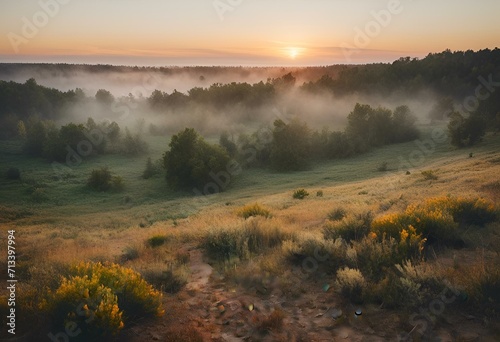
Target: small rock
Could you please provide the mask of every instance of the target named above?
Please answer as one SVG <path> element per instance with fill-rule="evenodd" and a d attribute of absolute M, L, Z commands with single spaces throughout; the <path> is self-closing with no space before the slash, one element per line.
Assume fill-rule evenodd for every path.
<path fill-rule="evenodd" d="M 331 315 L 333 319 L 337 319 L 341 317 L 343 313 L 341 309 L 336 309 L 336 308 L 332 310 Z"/>

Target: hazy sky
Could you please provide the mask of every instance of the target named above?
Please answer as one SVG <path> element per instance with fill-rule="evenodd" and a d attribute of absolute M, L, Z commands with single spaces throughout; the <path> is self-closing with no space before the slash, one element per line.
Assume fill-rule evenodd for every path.
<path fill-rule="evenodd" d="M 422 57 L 431 52 L 439 52 L 445 49 L 462 50 L 500 47 L 500 0 L 215 0 L 0 0 L 0 62 L 39 62 L 100 63 L 139 65 L 317 65 L 390 61 L 402 56 Z"/>

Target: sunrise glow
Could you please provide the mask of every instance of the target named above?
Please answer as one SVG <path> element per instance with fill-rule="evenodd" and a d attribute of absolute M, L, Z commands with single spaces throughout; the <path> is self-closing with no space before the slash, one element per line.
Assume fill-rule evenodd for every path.
<path fill-rule="evenodd" d="M 486 0 L 479 5 L 471 1 L 392 1 L 399 6 L 389 7 L 387 0 L 333 1 L 308 2 L 296 0 L 270 2 L 261 0 L 239 2 L 194 0 L 190 1 L 135 1 L 107 0 L 69 1 L 51 0 L 52 7 L 40 6 L 44 1 L 29 0 L 21 2 L 9 1 L 4 3 L 0 12 L 0 62 L 60 62 L 129 64 L 148 65 L 318 65 L 378 62 L 389 62 L 403 56 L 422 57 L 431 52 L 438 52 L 447 49 L 456 50 L 494 48 L 499 43 L 496 14 L 500 12 L 500 1 Z"/>

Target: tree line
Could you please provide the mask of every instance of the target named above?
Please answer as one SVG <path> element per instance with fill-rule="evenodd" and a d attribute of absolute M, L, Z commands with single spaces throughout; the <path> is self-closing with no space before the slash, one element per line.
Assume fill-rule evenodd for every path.
<path fill-rule="evenodd" d="M 219 144 L 209 144 L 193 128 L 187 128 L 172 137 L 168 150 L 164 155 L 163 160 L 168 184 L 175 189 L 193 190 L 191 188 L 201 188 L 212 183 L 222 192 L 229 183 L 230 175 L 236 173 L 234 163 L 241 167 L 256 167 L 267 168 L 281 172 L 297 171 L 309 168 L 312 162 L 324 160 L 345 158 L 366 152 L 375 147 L 418 139 L 419 133 L 415 126 L 415 118 L 407 106 L 399 106 L 393 111 L 383 107 L 375 108 L 359 102 L 348 116 L 348 125 L 344 131 L 331 131 L 326 128 L 320 131 L 313 131 L 307 123 L 296 119 L 286 122 L 280 119 L 275 120 L 272 127 L 258 131 L 250 135 L 242 134 L 236 139 L 225 132 L 220 135 Z M 210 189 L 205 191 L 210 193 Z"/>

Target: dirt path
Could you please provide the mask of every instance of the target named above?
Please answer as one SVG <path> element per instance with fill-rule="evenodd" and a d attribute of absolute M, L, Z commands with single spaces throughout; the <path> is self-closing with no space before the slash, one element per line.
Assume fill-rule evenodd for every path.
<path fill-rule="evenodd" d="M 166 314 L 162 318 L 128 329 L 126 341 L 132 342 L 147 341 L 177 341 L 181 342 L 200 341 L 234 342 L 249 341 L 305 341 L 309 342 L 322 341 L 413 341 L 412 337 L 398 338 L 400 333 L 409 332 L 412 328 L 401 314 L 374 306 L 354 306 L 341 300 L 332 288 L 325 292 L 322 284 L 312 279 L 297 282 L 296 286 L 301 288 L 301 294 L 294 298 L 289 298 L 282 293 L 278 285 L 267 286 L 268 293 L 264 295 L 253 287 L 238 290 L 228 289 L 226 284 L 206 261 L 201 250 L 193 246 L 185 246 L 190 255 L 189 265 L 191 273 L 187 284 L 179 293 L 165 297 Z M 448 309 L 442 320 L 431 332 L 432 337 L 440 341 L 489 341 L 479 319 L 467 317 Z M 283 313 L 282 327 L 273 325 L 269 319 L 276 309 Z M 355 310 L 361 310 L 361 315 L 356 315 Z"/>

